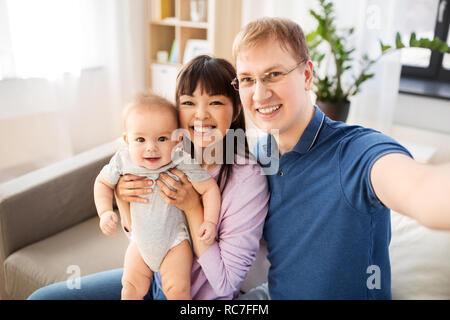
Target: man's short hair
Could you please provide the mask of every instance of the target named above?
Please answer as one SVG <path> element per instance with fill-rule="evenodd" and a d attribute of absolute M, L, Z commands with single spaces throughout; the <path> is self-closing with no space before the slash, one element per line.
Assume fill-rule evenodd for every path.
<path fill-rule="evenodd" d="M 299 59 L 299 62 L 309 58 L 309 51 L 304 33 L 300 26 L 290 19 L 275 17 L 264 17 L 249 23 L 243 27 L 236 37 L 233 44 L 233 60 L 235 61 L 240 51 L 262 44 L 269 39 L 278 41 L 283 49 L 292 54 L 294 58 Z"/>

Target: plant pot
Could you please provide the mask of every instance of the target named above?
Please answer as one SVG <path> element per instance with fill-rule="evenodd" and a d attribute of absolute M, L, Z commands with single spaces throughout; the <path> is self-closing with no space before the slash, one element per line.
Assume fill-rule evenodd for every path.
<path fill-rule="evenodd" d="M 333 120 L 345 122 L 348 116 L 349 111 L 350 103 L 349 101 L 345 102 L 337 103 L 318 101 L 316 101 L 316 103 L 320 109 L 324 112 L 326 116 Z"/>

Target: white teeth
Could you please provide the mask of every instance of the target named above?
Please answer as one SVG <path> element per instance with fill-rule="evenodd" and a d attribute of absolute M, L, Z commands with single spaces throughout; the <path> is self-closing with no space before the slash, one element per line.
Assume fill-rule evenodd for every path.
<path fill-rule="evenodd" d="M 259 108 L 258 110 L 260 113 L 267 114 L 271 113 L 277 110 L 281 107 L 281 104 L 276 106 L 264 108 Z"/>
<path fill-rule="evenodd" d="M 203 133 L 207 132 L 212 129 L 214 128 L 212 127 L 194 127 L 194 131 Z"/>

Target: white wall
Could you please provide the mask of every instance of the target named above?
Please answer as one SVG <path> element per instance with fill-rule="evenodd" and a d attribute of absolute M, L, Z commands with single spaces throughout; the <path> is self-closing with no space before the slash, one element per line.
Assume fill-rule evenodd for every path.
<path fill-rule="evenodd" d="M 307 1 L 289 0 L 243 0 L 242 9 L 242 23 L 243 25 L 257 18 L 264 16 L 279 16 L 291 19 L 300 24 L 305 31 L 314 28 L 314 19 L 309 14 L 309 8 L 313 8 L 317 2 L 308 0 Z"/>

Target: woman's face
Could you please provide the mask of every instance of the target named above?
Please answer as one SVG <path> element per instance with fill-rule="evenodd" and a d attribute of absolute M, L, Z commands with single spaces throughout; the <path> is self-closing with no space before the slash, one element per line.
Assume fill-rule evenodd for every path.
<path fill-rule="evenodd" d="M 188 130 L 191 139 L 196 147 L 206 147 L 217 141 L 222 140 L 226 133 L 227 129 L 229 129 L 233 119 L 233 105 L 231 99 L 223 95 L 209 95 L 198 85 L 192 95 L 182 95 L 179 99 L 179 117 L 181 128 Z"/>

